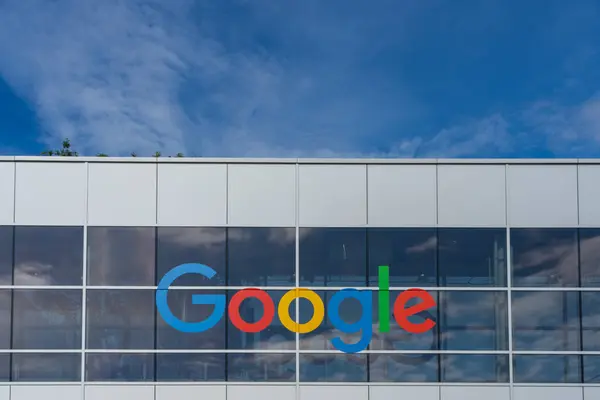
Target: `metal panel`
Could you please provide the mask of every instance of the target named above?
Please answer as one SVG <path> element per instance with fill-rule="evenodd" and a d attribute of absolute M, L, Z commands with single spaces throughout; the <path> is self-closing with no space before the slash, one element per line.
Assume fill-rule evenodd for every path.
<path fill-rule="evenodd" d="M 0 400 L 10 400 L 10 386 L 0 386 Z"/>
<path fill-rule="evenodd" d="M 600 227 L 600 165 L 580 165 L 578 175 L 578 182 L 579 216 L 579 223 L 583 226 L 587 226 Z"/>
<path fill-rule="evenodd" d="M 228 224 L 239 226 L 295 226 L 296 222 L 295 214 L 296 192 L 296 165 L 229 165 L 228 170 Z"/>
<path fill-rule="evenodd" d="M 513 400 L 583 400 L 583 387 L 514 387 L 514 393 Z"/>
<path fill-rule="evenodd" d="M 368 218 L 369 226 L 435 226 L 436 222 L 436 165 L 397 165 L 393 166 L 381 165 L 368 165 Z"/>
<path fill-rule="evenodd" d="M 11 400 L 77 400 L 81 400 L 83 396 L 82 390 L 80 385 L 67 386 L 61 385 L 52 386 L 50 385 L 20 386 L 12 386 L 11 391 Z"/>
<path fill-rule="evenodd" d="M 158 164 L 158 224 L 170 226 L 221 226 L 226 224 L 227 186 L 227 166 L 223 164 Z"/>
<path fill-rule="evenodd" d="M 156 164 L 136 163 L 123 164 L 113 163 L 102 164 L 93 162 L 89 167 L 88 224 L 104 226 L 147 226 L 156 224 Z"/>
<path fill-rule="evenodd" d="M 267 399 L 296 400 L 296 387 L 291 385 L 289 386 L 247 385 L 229 385 L 227 388 L 227 400 L 263 400 Z"/>
<path fill-rule="evenodd" d="M 91 385 L 85 387 L 85 400 L 108 400 L 106 399 L 115 400 L 154 400 L 155 388 L 154 386 L 124 385 Z"/>
<path fill-rule="evenodd" d="M 510 400 L 510 387 L 470 386 L 446 386 L 441 388 L 441 400 L 479 400 L 483 399 L 488 400 Z"/>
<path fill-rule="evenodd" d="M 439 165 L 438 170 L 438 223 L 443 226 L 483 226 L 497 227 L 506 225 L 505 166 L 497 165 Z"/>
<path fill-rule="evenodd" d="M 15 163 L 2 161 L 0 164 L 0 186 L 1 190 L 0 203 L 0 224 L 12 224 L 14 221 L 14 199 L 15 195 L 14 191 L 15 187 Z"/>
<path fill-rule="evenodd" d="M 366 177 L 366 165 L 299 165 L 299 211 L 300 225 L 313 227 L 326 226 L 364 226 L 367 222 Z"/>
<path fill-rule="evenodd" d="M 600 387 L 585 387 L 583 396 L 584 400 L 596 400 L 600 399 Z"/>
<path fill-rule="evenodd" d="M 333 386 L 299 386 L 300 400 L 330 400 L 334 399 L 353 400 L 369 400 L 369 386 L 340 386 L 337 385 Z"/>
<path fill-rule="evenodd" d="M 511 227 L 549 227 L 576 226 L 578 222 L 577 199 L 577 165 L 522 165 L 514 166 L 510 165 L 508 169 L 508 211 Z"/>
<path fill-rule="evenodd" d="M 192 399 L 226 400 L 226 385 L 217 386 L 201 385 L 195 386 L 191 385 L 167 386 L 158 385 L 155 389 L 155 400 Z"/>
<path fill-rule="evenodd" d="M 83 225 L 85 221 L 85 204 L 87 172 L 85 163 L 16 163 L 16 170 L 15 223 L 23 225 Z"/>
<path fill-rule="evenodd" d="M 440 400 L 440 388 L 437 386 L 371 386 L 369 400 L 380 400 L 403 399 L 428 400 Z"/>

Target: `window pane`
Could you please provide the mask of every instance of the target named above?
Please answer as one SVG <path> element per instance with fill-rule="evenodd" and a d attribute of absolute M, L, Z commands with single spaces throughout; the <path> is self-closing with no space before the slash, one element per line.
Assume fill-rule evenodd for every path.
<path fill-rule="evenodd" d="M 579 284 L 577 229 L 564 229 L 511 229 L 512 264 L 513 285 L 523 287 L 553 286 L 560 287 L 573 287 Z"/>
<path fill-rule="evenodd" d="M 435 286 L 437 282 L 436 273 L 436 245 L 437 241 L 435 229 L 425 228 L 406 229 L 398 228 L 385 228 L 381 229 L 368 229 L 369 265 L 369 286 L 375 286 L 379 285 L 379 266 L 385 265 L 389 266 L 389 286 Z"/>
<path fill-rule="evenodd" d="M 590 228 L 579 230 L 579 245 L 581 269 L 581 285 L 585 287 L 600 287 L 600 229 Z"/>
<path fill-rule="evenodd" d="M 580 351 L 580 346 L 579 292 L 544 292 L 540 291 L 532 292 L 512 292 L 512 293 L 513 340 L 515 350 L 523 350 L 538 351 L 542 350 L 555 351 Z"/>
<path fill-rule="evenodd" d="M 600 356 L 596 355 L 584 355 L 583 358 L 584 383 L 591 383 L 596 384 L 600 383 Z"/>
<path fill-rule="evenodd" d="M 87 265 L 88 271 L 88 284 L 103 286 L 130 286 L 134 285 L 153 286 L 155 282 L 155 228 L 147 227 L 88 227 L 88 261 Z"/>
<path fill-rule="evenodd" d="M 370 382 L 438 382 L 438 356 L 433 354 L 368 354 L 370 366 L 369 378 Z"/>
<path fill-rule="evenodd" d="M 174 282 L 172 286 L 220 286 L 225 284 L 226 232 L 225 228 L 206 228 L 186 227 L 182 228 L 160 227 L 157 231 L 157 284 L 167 272 L 179 265 L 187 263 L 198 263 L 206 265 L 215 270 L 216 274 L 213 278 L 209 279 L 198 274 L 190 274 L 180 277 Z"/>
<path fill-rule="evenodd" d="M 11 333 L 12 301 L 12 297 L 10 289 L 2 289 L 0 292 L 0 349 L 9 349 L 11 346 Z"/>
<path fill-rule="evenodd" d="M 226 311 L 223 316 L 215 326 L 208 330 L 197 333 L 187 333 L 176 330 L 165 322 L 161 315 L 157 313 L 157 345 L 158 349 L 225 349 L 226 340 Z M 203 290 L 168 290 L 167 302 L 172 313 L 178 318 L 183 321 L 191 323 L 205 321 L 213 312 L 216 306 L 206 305 L 196 305 L 192 304 L 192 295 L 219 295 L 225 298 L 225 291 Z"/>
<path fill-rule="evenodd" d="M 228 381 L 259 382 L 294 382 L 296 378 L 296 363 L 294 354 L 280 354 L 230 354 L 227 355 Z"/>
<path fill-rule="evenodd" d="M 366 230 L 359 228 L 300 228 L 300 285 L 305 286 L 342 286 L 357 287 L 366 286 L 367 276 L 366 241 Z"/>
<path fill-rule="evenodd" d="M 10 379 L 10 359 L 11 355 L 9 354 L 0 354 L 0 381 L 5 382 L 9 381 Z"/>
<path fill-rule="evenodd" d="M 479 355 L 481 354 L 471 355 L 455 354 L 453 355 L 445 354 L 441 356 L 442 382 L 474 382 L 505 383 L 509 381 L 508 372 L 508 366 L 509 360 L 508 355 Z"/>
<path fill-rule="evenodd" d="M 16 226 L 15 231 L 15 285 L 81 285 L 83 273 L 83 227 L 50 227 Z"/>
<path fill-rule="evenodd" d="M 129 382 L 134 381 L 154 381 L 154 354 L 142 354 L 138 353 L 132 354 L 104 353 L 90 353 L 86 355 L 86 381 L 93 381 L 105 382 L 114 381 L 125 381 Z"/>
<path fill-rule="evenodd" d="M 506 292 L 476 291 L 448 291 L 440 293 L 440 345 L 442 350 L 508 350 L 508 321 L 507 316 L 508 312 Z"/>
<path fill-rule="evenodd" d="M 295 228 L 228 228 L 228 277 L 229 285 L 236 286 L 295 286 Z"/>
<path fill-rule="evenodd" d="M 361 353 L 352 354 L 340 353 L 330 353 L 326 354 L 300 354 L 300 382 L 367 382 L 367 354 Z"/>
<path fill-rule="evenodd" d="M 12 355 L 12 381 L 41 382 L 79 382 L 81 379 L 81 354 L 77 353 L 64 354 L 48 353 L 18 353 Z"/>
<path fill-rule="evenodd" d="M 515 355 L 513 360 L 514 364 L 514 381 L 517 383 L 581 383 L 581 377 L 580 356 L 576 355 Z"/>
<path fill-rule="evenodd" d="M 11 285 L 13 281 L 13 226 L 0 226 L 0 285 Z"/>
<path fill-rule="evenodd" d="M 287 291 L 268 290 L 267 292 L 273 301 L 275 308 L 275 313 L 272 321 L 267 328 L 257 333 L 247 333 L 240 330 L 233 325 L 228 318 L 228 349 L 252 349 L 275 350 L 295 350 L 295 333 L 290 331 L 284 327 L 279 318 L 277 308 L 281 298 Z M 261 302 L 255 298 L 247 298 L 241 304 L 239 308 L 239 314 L 245 322 L 252 323 L 258 322 L 262 317 L 264 312 L 264 308 Z M 289 315 L 295 320 L 295 307 L 293 302 L 289 309 Z M 228 305 L 232 296 L 239 292 L 237 291 L 228 291 Z"/>
<path fill-rule="evenodd" d="M 492 228 L 467 229 L 457 228 L 447 228 L 438 230 L 439 252 L 439 286 L 506 286 L 506 229 Z"/>
<path fill-rule="evenodd" d="M 14 289 L 14 298 L 13 349 L 81 349 L 81 341 L 82 290 L 70 290 L 40 289 L 36 290 L 22 289 Z"/>
<path fill-rule="evenodd" d="M 157 355 L 157 381 L 168 381 L 205 382 L 209 381 L 216 382 L 225 380 L 225 354 L 165 354 L 161 353 Z"/>
<path fill-rule="evenodd" d="M 155 296 L 155 290 L 131 290 L 117 289 L 109 290 L 87 290 L 87 348 L 92 349 L 154 349 Z"/>
<path fill-rule="evenodd" d="M 582 322 L 582 341 L 583 339 L 582 348 L 585 351 L 600 351 L 600 292 L 581 292 Z"/>

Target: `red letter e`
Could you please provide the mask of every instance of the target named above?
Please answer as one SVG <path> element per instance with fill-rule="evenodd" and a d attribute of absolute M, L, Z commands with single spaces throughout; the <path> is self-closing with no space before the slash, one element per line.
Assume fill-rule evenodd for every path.
<path fill-rule="evenodd" d="M 399 294 L 395 301 L 393 309 L 394 313 L 394 318 L 400 327 L 409 332 L 415 334 L 424 333 L 433 328 L 437 324 L 428 317 L 423 323 L 413 323 L 408 320 L 408 317 L 436 306 L 435 300 L 433 298 L 429 293 L 421 289 L 410 289 Z M 415 297 L 421 299 L 420 303 L 408 308 L 404 308 L 410 299 Z"/>

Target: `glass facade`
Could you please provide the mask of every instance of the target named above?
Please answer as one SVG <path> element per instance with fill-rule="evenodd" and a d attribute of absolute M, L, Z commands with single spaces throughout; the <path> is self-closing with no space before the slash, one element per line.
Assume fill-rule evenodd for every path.
<path fill-rule="evenodd" d="M 600 229 L 412 228 L 367 228 L 125 227 L 68 227 L 0 226 L 0 381 L 91 382 L 135 381 L 146 382 L 385 382 L 509 383 L 511 376 L 514 383 L 600 383 L 600 332 L 600 244 Z M 324 322 L 313 332 L 299 335 L 286 329 L 277 315 L 266 329 L 257 333 L 243 333 L 232 324 L 226 314 L 213 329 L 199 333 L 180 333 L 166 324 L 156 310 L 155 287 L 165 273 L 181 263 L 204 263 L 218 272 L 212 280 L 193 275 L 180 277 L 169 291 L 168 302 L 173 313 L 185 322 L 203 321 L 212 311 L 209 306 L 192 305 L 192 294 L 222 294 L 229 300 L 241 287 L 259 287 L 267 291 L 277 305 L 285 292 L 296 287 L 311 288 L 326 303 L 341 288 L 350 287 L 372 292 L 373 337 L 367 350 L 357 354 L 339 353 L 330 342 L 340 334 L 328 318 L 326 306 Z M 395 324 L 390 306 L 390 332 L 379 333 L 378 266 L 389 265 L 390 303 L 405 289 L 418 286 L 431 292 L 438 306 L 412 317 L 416 323 L 430 317 L 437 323 L 434 330 L 425 334 L 410 334 Z M 260 320 L 264 309 L 257 299 L 247 299 L 240 305 L 240 315 L 247 323 Z M 364 315 L 359 303 L 348 300 L 341 304 L 339 314 L 347 323 L 355 322 Z M 312 318 L 313 310 L 308 300 L 293 302 L 288 312 L 302 323 Z M 358 342 L 360 334 L 342 335 L 345 342 Z"/>

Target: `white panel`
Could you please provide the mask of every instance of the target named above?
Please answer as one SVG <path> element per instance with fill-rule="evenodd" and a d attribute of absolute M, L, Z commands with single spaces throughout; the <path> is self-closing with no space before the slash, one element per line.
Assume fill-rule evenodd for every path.
<path fill-rule="evenodd" d="M 154 393 L 155 389 L 154 386 L 122 385 L 101 385 L 99 386 L 91 385 L 85 387 L 85 400 L 133 400 L 154 400 Z"/>
<path fill-rule="evenodd" d="M 508 210 L 511 226 L 530 227 L 545 227 L 576 226 L 578 221 L 577 202 L 577 167 L 573 165 L 509 165 L 508 170 Z"/>
<path fill-rule="evenodd" d="M 600 227 L 600 165 L 580 165 L 578 176 L 579 182 L 578 186 L 579 194 L 579 219 L 580 225 L 587 226 L 591 226 Z"/>
<path fill-rule="evenodd" d="M 87 172 L 85 163 L 63 162 L 33 163 L 21 163 L 16 163 L 16 196 L 15 223 L 26 225 L 83 225 L 85 221 L 85 203 Z"/>
<path fill-rule="evenodd" d="M 156 221 L 156 164 L 136 163 L 89 163 L 89 172 L 88 222 L 90 225 L 143 226 L 154 225 Z"/>
<path fill-rule="evenodd" d="M 368 222 L 370 226 L 435 226 L 436 222 L 436 165 L 368 165 Z"/>
<path fill-rule="evenodd" d="M 176 226 L 220 226 L 226 224 L 227 187 L 227 165 L 193 164 L 158 164 L 158 224 Z"/>
<path fill-rule="evenodd" d="M 260 386 L 256 385 L 250 386 L 245 386 L 231 385 L 227 387 L 227 400 L 265 400 L 269 399 L 286 400 L 296 400 L 296 390 L 295 386 Z"/>
<path fill-rule="evenodd" d="M 506 185 L 505 172 L 506 168 L 502 165 L 439 165 L 438 170 L 438 223 L 443 226 L 489 226 L 494 227 L 506 225 L 506 196 L 505 189 Z"/>
<path fill-rule="evenodd" d="M 600 399 L 600 387 L 585 387 L 584 390 L 584 397 L 583 395 L 584 400 L 596 400 Z"/>
<path fill-rule="evenodd" d="M 483 400 L 481 399 L 490 400 L 510 400 L 510 387 L 500 387 L 466 386 L 447 386 L 445 387 L 441 387 L 441 400 Z"/>
<path fill-rule="evenodd" d="M 0 400 L 10 400 L 10 386 L 0 386 Z"/>
<path fill-rule="evenodd" d="M 11 391 L 11 400 L 78 400 L 82 400 L 82 389 L 80 385 L 72 386 L 67 386 L 57 385 L 55 386 L 45 385 L 39 386 L 12 386 Z"/>
<path fill-rule="evenodd" d="M 321 226 L 356 226 L 365 225 L 367 221 L 366 180 L 366 165 L 299 165 L 299 211 L 300 225 L 316 227 Z"/>
<path fill-rule="evenodd" d="M 228 172 L 228 221 L 230 225 L 245 226 L 295 226 L 296 216 L 295 208 L 296 200 L 296 165 L 241 165 L 230 165 Z"/>
<path fill-rule="evenodd" d="M 514 396 L 513 400 L 583 400 L 583 387 L 514 387 Z"/>
<path fill-rule="evenodd" d="M 369 400 L 393 400 L 397 399 L 424 400 L 439 400 L 440 398 L 439 391 L 441 390 L 436 386 L 371 386 Z"/>
<path fill-rule="evenodd" d="M 369 400 L 369 390 L 368 386 L 300 386 L 300 400 L 330 400 L 334 399 L 353 400 Z"/>
<path fill-rule="evenodd" d="M 182 400 L 191 399 L 226 400 L 226 386 L 211 386 L 205 385 L 193 386 L 189 385 L 173 386 L 164 386 L 160 385 L 155 387 L 155 400 L 169 400 L 180 399 Z"/>
<path fill-rule="evenodd" d="M 0 224 L 12 224 L 14 219 L 14 195 L 15 183 L 14 179 L 15 177 L 15 163 L 11 162 L 0 162 L 0 187 L 2 191 L 0 198 Z"/>

